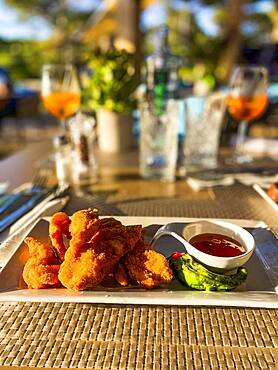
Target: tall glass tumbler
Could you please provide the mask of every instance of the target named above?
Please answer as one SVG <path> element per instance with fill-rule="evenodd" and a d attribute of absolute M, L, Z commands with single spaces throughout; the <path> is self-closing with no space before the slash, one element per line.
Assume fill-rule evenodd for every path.
<path fill-rule="evenodd" d="M 221 93 L 217 93 L 206 97 L 196 96 L 189 97 L 185 101 L 185 141 L 184 145 L 185 165 L 185 171 L 187 172 L 209 168 L 213 168 L 217 166 L 217 161 L 221 128 L 224 116 L 226 103 L 225 102 L 225 95 Z"/>
<path fill-rule="evenodd" d="M 165 102 L 164 110 L 158 113 L 154 105 L 150 102 L 145 102 L 141 104 L 140 109 L 140 173 L 142 177 L 152 179 L 158 179 L 164 181 L 173 181 L 175 178 L 178 144 L 178 131 L 179 109 L 179 100 L 170 99 Z"/>

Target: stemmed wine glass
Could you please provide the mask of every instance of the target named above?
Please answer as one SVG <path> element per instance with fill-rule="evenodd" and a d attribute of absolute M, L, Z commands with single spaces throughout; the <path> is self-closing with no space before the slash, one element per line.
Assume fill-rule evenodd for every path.
<path fill-rule="evenodd" d="M 76 73 L 74 66 L 70 64 L 60 65 L 49 64 L 43 66 L 42 75 L 42 100 L 45 107 L 50 113 L 60 120 L 62 126 L 66 133 L 67 132 L 66 119 L 76 113 L 80 106 L 80 91 Z"/>
<path fill-rule="evenodd" d="M 243 155 L 243 149 L 248 123 L 262 115 L 265 110 L 268 103 L 267 89 L 268 85 L 268 77 L 267 70 L 261 66 L 240 66 L 235 68 L 231 76 L 229 90 L 227 98 L 227 108 L 232 117 L 239 122 L 238 134 L 235 149 L 235 159 L 237 163 L 243 163 L 251 161 L 250 157 Z"/>

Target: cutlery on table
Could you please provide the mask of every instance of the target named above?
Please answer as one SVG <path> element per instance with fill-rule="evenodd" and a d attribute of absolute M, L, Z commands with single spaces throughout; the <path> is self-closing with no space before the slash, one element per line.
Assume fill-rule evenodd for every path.
<path fill-rule="evenodd" d="M 58 198 L 65 194 L 68 189 L 68 185 L 63 187 L 60 187 L 56 188 L 56 187 L 49 189 L 43 193 L 39 193 L 30 199 L 25 203 L 18 208 L 9 213 L 4 219 L 0 220 L 0 232 L 3 232 L 6 228 L 10 226 L 14 223 L 20 218 L 37 206 L 42 207 L 50 201 L 56 198 Z"/>
<path fill-rule="evenodd" d="M 47 202 L 64 194 L 66 189 L 65 187 L 62 188 L 57 186 L 47 187 L 49 181 L 50 175 L 49 169 L 44 169 L 37 172 L 28 188 L 22 190 L 11 194 L 6 196 L 2 203 L 0 197 L 0 233 L 1 233 L 23 216 L 30 211 L 39 204 Z"/>
<path fill-rule="evenodd" d="M 9 258 L 28 234 L 34 226 L 37 221 L 41 218 L 48 217 L 57 212 L 61 211 L 66 205 L 69 199 L 69 196 L 64 196 L 59 198 L 48 201 L 43 204 L 39 204 L 36 208 L 24 216 L 12 226 L 10 235 L 0 244 L 0 268 L 5 265 Z"/>

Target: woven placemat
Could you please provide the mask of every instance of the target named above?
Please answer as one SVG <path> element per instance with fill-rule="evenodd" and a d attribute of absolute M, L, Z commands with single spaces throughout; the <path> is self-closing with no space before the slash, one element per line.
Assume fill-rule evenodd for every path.
<path fill-rule="evenodd" d="M 262 198 L 261 198 L 253 188 L 241 185 L 237 185 L 229 187 L 222 187 L 214 188 L 210 197 L 204 198 L 198 196 L 198 194 L 186 193 L 181 197 L 171 198 L 163 197 L 156 197 L 141 199 L 118 199 L 116 203 L 118 208 L 123 212 L 129 216 L 186 217 L 242 219 L 262 220 L 272 227 L 277 227 L 278 213 Z"/>
<path fill-rule="evenodd" d="M 163 217 L 183 217 L 237 219 L 257 220 L 263 221 L 273 229 L 278 234 L 278 216 L 277 211 L 258 194 L 252 187 L 239 184 L 227 187 L 216 187 L 210 190 L 196 193 L 191 190 L 185 183 L 175 187 L 179 188 L 177 195 L 174 191 L 172 196 L 153 196 L 154 191 L 169 185 L 153 182 L 146 182 L 141 188 L 133 190 L 133 185 L 139 184 L 137 180 L 124 185 L 131 190 L 121 193 L 120 189 L 125 188 L 121 182 L 118 189 L 116 184 L 114 190 L 99 192 L 85 193 L 81 196 L 74 195 L 66 208 L 66 212 L 71 214 L 77 210 L 83 208 L 94 207 L 99 209 L 102 215 L 118 215 Z"/>
<path fill-rule="evenodd" d="M 102 305 L 51 303 L 0 304 L 0 366 L 24 366 L 103 369 L 196 369 L 241 369 L 275 369 L 275 352 L 278 345 L 278 310 L 205 308 L 169 307 L 108 306 Z"/>

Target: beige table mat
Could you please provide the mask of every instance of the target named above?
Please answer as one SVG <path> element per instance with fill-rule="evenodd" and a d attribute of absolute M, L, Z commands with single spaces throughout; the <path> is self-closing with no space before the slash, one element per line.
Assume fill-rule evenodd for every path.
<path fill-rule="evenodd" d="M 12 303 L 0 305 L 1 320 L 0 325 L 0 366 L 34 366 L 41 367 L 138 370 L 143 369 L 227 369 L 275 369 L 275 352 L 278 346 L 278 310 L 210 308 L 164 307 L 112 306 L 81 304 L 49 303 Z"/>
<path fill-rule="evenodd" d="M 239 184 L 227 187 L 217 187 L 208 189 L 204 189 L 196 193 L 184 181 L 180 181 L 173 183 L 162 183 L 157 181 L 135 180 L 115 181 L 116 180 L 107 183 L 94 185 L 91 191 L 81 197 L 74 197 L 68 205 L 67 210 L 70 214 L 78 209 L 88 207 L 98 207 L 103 215 L 153 216 L 154 217 L 191 217 L 210 218 L 243 219 L 262 220 L 278 232 L 278 212 L 267 202 L 251 187 Z"/>

